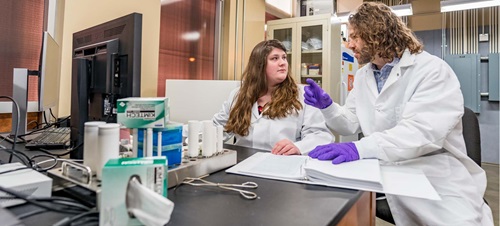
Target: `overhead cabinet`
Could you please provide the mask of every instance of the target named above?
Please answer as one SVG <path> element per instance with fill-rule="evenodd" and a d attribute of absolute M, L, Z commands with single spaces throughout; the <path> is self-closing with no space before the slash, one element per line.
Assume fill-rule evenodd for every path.
<path fill-rule="evenodd" d="M 267 39 L 276 39 L 281 41 L 287 49 L 287 57 L 291 68 L 291 72 L 297 82 L 305 84 L 307 77 L 315 80 L 325 91 L 331 95 L 333 99 L 338 101 L 340 88 L 342 89 L 340 81 L 341 67 L 341 34 L 340 23 L 331 23 L 331 16 L 328 14 L 321 15 L 300 17 L 275 20 L 267 22 Z"/>

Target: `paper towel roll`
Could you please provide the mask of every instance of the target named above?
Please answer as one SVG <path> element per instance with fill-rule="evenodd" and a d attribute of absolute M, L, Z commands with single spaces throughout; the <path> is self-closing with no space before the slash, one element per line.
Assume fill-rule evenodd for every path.
<path fill-rule="evenodd" d="M 223 137 L 224 127 L 221 125 L 217 125 L 216 128 L 216 138 L 217 136 L 216 143 L 217 146 L 216 151 L 219 154 L 223 152 Z"/>
<path fill-rule="evenodd" d="M 98 126 L 101 125 L 106 124 L 106 122 L 100 121 L 90 121 L 84 123 L 84 133 L 83 154 L 83 158 L 84 162 L 83 164 L 91 168 L 92 172 L 95 173 L 97 168 L 96 167 L 96 157 L 98 154 L 97 139 L 98 141 Z"/>
<path fill-rule="evenodd" d="M 188 122 L 188 155 L 193 158 L 199 156 L 199 135 L 201 124 L 202 123 L 196 120 L 191 120 L 189 121 Z"/>
<path fill-rule="evenodd" d="M 215 153 L 216 149 L 216 129 L 211 120 L 206 120 L 202 122 L 203 124 L 202 148 L 202 156 L 205 157 L 209 157 L 213 155 Z"/>
<path fill-rule="evenodd" d="M 116 123 L 107 123 L 109 124 L 98 125 L 98 141 L 97 143 L 98 151 L 96 168 L 97 178 L 101 180 L 102 173 L 102 169 L 107 161 L 114 158 L 119 158 L 119 130 L 120 126 Z"/>

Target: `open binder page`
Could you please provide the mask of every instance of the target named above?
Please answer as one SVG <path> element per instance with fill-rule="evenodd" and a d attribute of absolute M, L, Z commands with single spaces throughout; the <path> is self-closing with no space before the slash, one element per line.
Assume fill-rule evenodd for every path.
<path fill-rule="evenodd" d="M 306 156 L 280 156 L 267 153 L 259 152 L 242 161 L 234 166 L 226 170 L 226 172 L 236 174 L 292 182 L 362 190 L 427 199 L 436 200 L 440 200 L 440 197 L 432 186 L 423 172 L 419 169 L 415 169 L 403 166 L 380 166 L 377 160 L 366 159 L 334 165 L 329 161 L 324 161 L 314 160 Z M 335 173 L 335 177 L 330 175 Z M 335 168 L 335 172 L 331 172 Z"/>
<path fill-rule="evenodd" d="M 305 178 L 305 173 L 302 169 L 302 167 L 306 161 L 310 157 L 297 155 L 288 156 L 278 155 L 274 155 L 270 153 L 257 153 L 248 159 L 252 160 L 245 163 L 247 164 L 238 171 L 242 173 L 247 173 L 253 175 L 258 175 L 266 177 L 270 177 L 288 179 L 295 179 L 299 180 Z"/>
<path fill-rule="evenodd" d="M 429 199 L 434 200 L 441 200 L 440 196 L 435 190 L 425 175 L 422 170 L 403 166 L 394 166 L 382 165 L 381 168 L 382 181 L 384 188 L 384 193 L 398 195 L 403 195 L 412 197 Z"/>
<path fill-rule="evenodd" d="M 311 181 L 325 183 L 342 187 L 373 191 L 383 191 L 383 187 L 381 181 L 381 176 L 379 163 L 377 159 L 364 159 L 335 165 L 330 162 L 332 161 L 323 161 L 315 159 L 309 159 L 304 167 L 307 177 Z"/>

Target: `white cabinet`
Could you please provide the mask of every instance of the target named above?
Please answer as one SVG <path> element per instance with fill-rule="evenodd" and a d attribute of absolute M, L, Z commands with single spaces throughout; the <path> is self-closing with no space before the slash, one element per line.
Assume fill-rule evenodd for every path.
<path fill-rule="evenodd" d="M 305 83 L 306 78 L 311 78 L 321 85 L 324 90 L 330 94 L 335 101 L 339 101 L 341 88 L 340 76 L 341 72 L 341 34 L 340 23 L 331 23 L 331 16 L 328 14 L 321 15 L 291 18 L 269 21 L 267 23 L 267 39 L 276 39 L 282 41 L 287 49 L 288 59 L 291 68 L 291 72 L 298 83 Z"/>

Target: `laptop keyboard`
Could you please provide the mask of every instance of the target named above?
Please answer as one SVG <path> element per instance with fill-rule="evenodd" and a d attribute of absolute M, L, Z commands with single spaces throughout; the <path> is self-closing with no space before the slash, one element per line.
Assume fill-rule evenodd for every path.
<path fill-rule="evenodd" d="M 68 147 L 70 142 L 70 127 L 64 127 L 54 128 L 52 127 L 45 130 L 38 136 L 26 144 L 25 147 L 29 149 L 38 149 L 42 148 L 47 149 L 62 149 Z"/>

